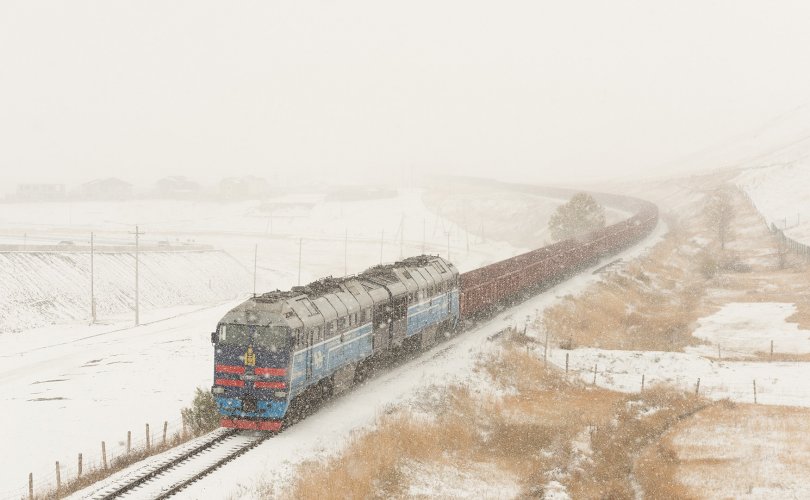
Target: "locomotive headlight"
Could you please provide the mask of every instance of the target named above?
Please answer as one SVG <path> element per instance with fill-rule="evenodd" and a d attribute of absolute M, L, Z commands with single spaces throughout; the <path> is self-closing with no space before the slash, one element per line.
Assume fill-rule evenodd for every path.
<path fill-rule="evenodd" d="M 215 394 L 223 394 L 225 391 L 226 390 L 222 387 L 213 387 L 212 389 L 212 393 Z"/>

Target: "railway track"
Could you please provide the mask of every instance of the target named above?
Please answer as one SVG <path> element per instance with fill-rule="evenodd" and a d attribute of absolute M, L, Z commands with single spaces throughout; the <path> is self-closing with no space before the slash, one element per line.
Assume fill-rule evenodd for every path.
<path fill-rule="evenodd" d="M 133 472 L 131 476 L 125 477 L 108 485 L 87 497 L 94 500 L 108 500 L 121 498 L 158 500 L 170 497 L 234 459 L 259 445 L 275 434 L 264 432 L 236 431 L 229 429 L 218 429 L 208 435 L 201 441 L 187 447 L 183 447 L 178 453 L 167 456 L 165 460 L 155 463 L 147 468 Z"/>

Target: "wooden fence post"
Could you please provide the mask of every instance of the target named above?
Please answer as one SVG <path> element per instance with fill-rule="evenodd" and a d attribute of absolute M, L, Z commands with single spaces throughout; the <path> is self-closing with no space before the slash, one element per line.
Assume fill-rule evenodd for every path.
<path fill-rule="evenodd" d="M 127 434 L 127 454 L 129 454 L 131 450 L 131 431 L 128 431 Z"/>
<path fill-rule="evenodd" d="M 163 432 L 163 443 L 164 447 L 166 445 L 167 433 L 167 421 L 164 421 Z"/>
<path fill-rule="evenodd" d="M 103 440 L 101 444 L 102 446 L 102 460 L 103 468 L 107 470 L 107 464 L 106 449 L 106 445 L 104 441 Z"/>
<path fill-rule="evenodd" d="M 59 461 L 55 461 L 56 482 L 56 490 L 57 496 L 58 498 L 60 487 L 61 489 L 61 476 L 60 472 Z"/>
<path fill-rule="evenodd" d="M 82 458 L 82 453 L 79 453 L 78 456 L 78 470 L 77 477 L 80 478 L 82 474 L 82 465 L 83 467 Z"/>
<path fill-rule="evenodd" d="M 722 360 L 721 351 L 721 347 L 719 343 L 718 346 L 718 359 L 721 360 Z"/>
<path fill-rule="evenodd" d="M 569 370 L 569 354 L 570 353 L 566 352 L 565 371 L 566 376 L 567 375 Z"/>
<path fill-rule="evenodd" d="M 770 345 L 770 355 L 769 362 L 772 361 L 774 349 L 774 345 L 773 340 L 771 340 Z"/>
<path fill-rule="evenodd" d="M 34 499 L 33 486 L 33 473 L 29 473 L 29 500 L 33 500 Z"/>
<path fill-rule="evenodd" d="M 754 404 L 757 404 L 757 394 L 756 381 L 754 378 L 753 383 L 753 388 Z"/>
<path fill-rule="evenodd" d="M 149 450 L 150 448 L 150 439 L 149 424 L 147 423 L 145 424 L 146 432 L 146 449 Z"/>
<path fill-rule="evenodd" d="M 700 382 L 700 378 L 697 379 L 697 380 L 695 392 L 695 396 L 698 396 L 699 394 Z"/>
<path fill-rule="evenodd" d="M 592 385 L 596 386 L 597 370 L 597 364 L 594 365 L 593 380 Z"/>
<path fill-rule="evenodd" d="M 645 382 L 645 374 L 642 374 L 641 387 L 641 392 L 645 391 L 644 390 Z"/>

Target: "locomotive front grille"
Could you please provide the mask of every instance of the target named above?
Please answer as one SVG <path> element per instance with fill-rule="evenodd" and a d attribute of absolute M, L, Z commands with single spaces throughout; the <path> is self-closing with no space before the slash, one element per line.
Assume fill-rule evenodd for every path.
<path fill-rule="evenodd" d="M 252 413 L 257 411 L 257 399 L 254 397 L 243 397 L 242 400 L 242 411 L 248 413 Z"/>

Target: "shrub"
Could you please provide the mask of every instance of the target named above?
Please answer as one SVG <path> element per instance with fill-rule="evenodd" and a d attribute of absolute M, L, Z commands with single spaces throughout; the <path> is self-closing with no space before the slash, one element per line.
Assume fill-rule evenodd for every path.
<path fill-rule="evenodd" d="M 568 338 L 561 340 L 559 344 L 559 348 L 563 350 L 571 350 L 575 349 L 575 344 L 572 337 L 568 337 Z"/>
<path fill-rule="evenodd" d="M 214 399 L 211 393 L 200 388 L 196 388 L 195 395 L 191 407 L 183 408 L 181 414 L 184 424 L 193 434 L 198 435 L 212 431 L 219 426 L 220 416 Z"/>

